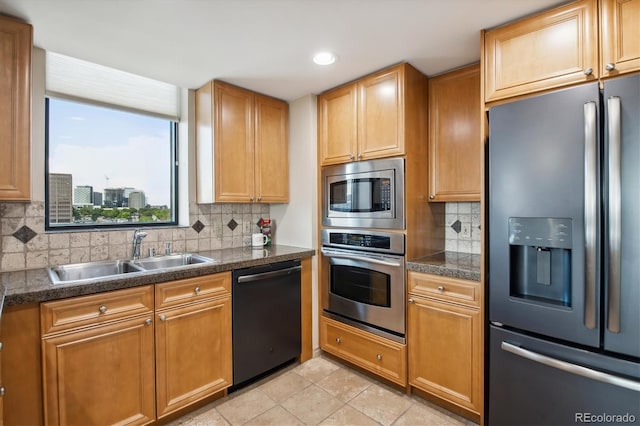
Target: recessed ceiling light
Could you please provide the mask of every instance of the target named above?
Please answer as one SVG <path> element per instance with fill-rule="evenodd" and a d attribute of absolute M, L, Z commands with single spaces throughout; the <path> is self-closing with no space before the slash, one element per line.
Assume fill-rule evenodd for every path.
<path fill-rule="evenodd" d="M 315 54 L 313 58 L 314 63 L 318 64 L 319 65 L 328 65 L 332 64 L 337 61 L 337 56 L 332 52 L 327 51 L 323 51 Z"/>

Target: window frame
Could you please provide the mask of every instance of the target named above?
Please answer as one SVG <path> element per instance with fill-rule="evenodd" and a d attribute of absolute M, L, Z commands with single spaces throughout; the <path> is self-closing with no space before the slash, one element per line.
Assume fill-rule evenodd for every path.
<path fill-rule="evenodd" d="M 50 225 L 49 191 L 49 140 L 50 136 L 49 132 L 50 108 L 49 104 L 50 98 L 64 100 L 84 104 L 90 106 L 109 108 L 119 111 L 137 114 L 146 115 L 142 112 L 128 110 L 127 108 L 81 100 L 48 95 L 45 98 L 45 144 L 44 187 L 45 232 L 71 232 L 95 230 L 123 230 L 135 228 L 158 228 L 177 227 L 179 215 L 179 160 L 178 155 L 179 151 L 178 128 L 179 122 L 166 118 L 170 125 L 171 151 L 170 160 L 171 184 L 170 207 L 172 215 L 171 221 L 157 222 L 104 223 L 80 224 L 73 223 L 56 225 Z M 148 114 L 157 119 L 158 115 Z"/>

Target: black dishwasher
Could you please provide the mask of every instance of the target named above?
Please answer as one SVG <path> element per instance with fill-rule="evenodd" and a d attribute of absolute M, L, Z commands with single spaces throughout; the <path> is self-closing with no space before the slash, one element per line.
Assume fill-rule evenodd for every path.
<path fill-rule="evenodd" d="M 296 358 L 301 353 L 301 268 L 299 260 L 295 260 L 235 270 L 233 272 L 232 307 L 233 355 L 233 383 L 235 387 Z"/>

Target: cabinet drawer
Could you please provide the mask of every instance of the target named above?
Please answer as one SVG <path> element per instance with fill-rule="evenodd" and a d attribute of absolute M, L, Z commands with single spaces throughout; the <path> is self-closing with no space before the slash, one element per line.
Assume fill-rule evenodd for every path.
<path fill-rule="evenodd" d="M 480 287 L 478 282 L 473 281 L 456 279 L 420 273 L 409 272 L 408 278 L 409 286 L 409 293 L 438 299 L 439 300 L 453 302 L 475 307 L 480 305 L 479 294 Z"/>
<path fill-rule="evenodd" d="M 226 272 L 217 274 L 204 276 L 169 282 L 161 284 L 156 284 L 155 289 L 156 309 L 161 309 L 182 304 L 222 295 L 229 293 L 231 286 L 231 272 Z"/>
<path fill-rule="evenodd" d="M 43 303 L 41 305 L 41 329 L 43 335 L 99 324 L 131 316 L 153 312 L 154 307 L 152 286 L 146 286 L 122 290 Z"/>
<path fill-rule="evenodd" d="M 328 318 L 321 317 L 321 348 L 325 351 L 361 367 L 402 386 L 406 386 L 406 346 L 398 343 L 387 340 L 363 331 Z"/>

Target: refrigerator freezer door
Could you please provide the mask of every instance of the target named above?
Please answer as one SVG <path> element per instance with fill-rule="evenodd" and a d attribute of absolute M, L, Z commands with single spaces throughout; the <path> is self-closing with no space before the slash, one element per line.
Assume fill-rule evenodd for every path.
<path fill-rule="evenodd" d="M 605 248 L 605 324 L 604 345 L 607 350 L 640 358 L 640 182 L 640 75 L 634 75 L 629 77 L 607 80 L 605 84 L 604 99 L 606 109 L 604 130 L 605 142 L 605 179 L 608 198 L 605 202 L 605 227 L 606 235 Z"/>
<path fill-rule="evenodd" d="M 598 130 L 599 90 L 597 82 L 551 93 L 491 108 L 489 115 L 490 132 L 489 147 L 489 274 L 490 320 L 524 330 L 595 347 L 599 346 L 600 301 L 599 268 L 599 168 Z"/>
<path fill-rule="evenodd" d="M 584 423 L 611 424 L 640 424 L 640 365 L 630 362 L 560 345 L 499 328 L 490 326 L 490 361 L 488 425 L 566 425 Z"/>

